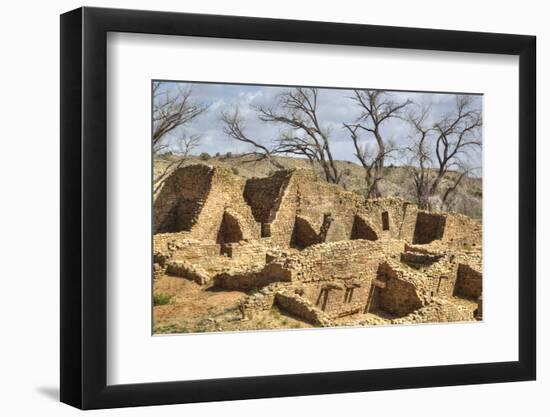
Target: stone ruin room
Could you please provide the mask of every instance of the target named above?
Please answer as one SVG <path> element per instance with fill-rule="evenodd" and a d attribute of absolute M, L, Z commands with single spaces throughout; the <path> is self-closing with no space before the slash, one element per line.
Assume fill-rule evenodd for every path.
<path fill-rule="evenodd" d="M 309 169 L 282 169 L 263 177 L 245 178 L 226 168 L 198 162 L 178 168 L 170 175 L 154 200 L 153 213 L 153 285 L 155 296 L 169 294 L 170 302 L 155 301 L 153 309 L 154 333 L 187 333 L 224 331 L 456 322 L 482 320 L 482 221 L 461 214 L 420 210 L 415 204 L 397 197 L 367 198 L 320 179 Z"/>

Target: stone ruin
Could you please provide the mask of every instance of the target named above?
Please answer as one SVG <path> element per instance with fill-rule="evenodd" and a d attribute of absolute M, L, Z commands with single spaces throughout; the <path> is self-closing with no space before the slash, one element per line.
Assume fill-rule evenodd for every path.
<path fill-rule="evenodd" d="M 381 324 L 480 320 L 482 291 L 481 223 L 462 214 L 422 212 L 416 205 L 398 198 L 369 199 L 320 180 L 309 170 L 282 170 L 268 177 L 245 179 L 228 169 L 199 164 L 180 168 L 171 175 L 154 201 L 153 220 L 154 242 L 154 273 L 173 275 L 192 280 L 205 288 L 246 291 L 250 294 L 240 305 L 243 320 L 275 306 L 316 326 Z"/>

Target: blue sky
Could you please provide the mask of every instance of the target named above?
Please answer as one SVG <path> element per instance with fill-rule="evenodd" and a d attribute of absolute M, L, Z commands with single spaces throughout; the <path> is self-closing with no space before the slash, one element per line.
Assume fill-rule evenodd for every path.
<path fill-rule="evenodd" d="M 278 94 L 288 89 L 288 87 L 253 85 L 217 84 L 182 82 L 164 82 L 162 87 L 170 91 L 178 86 L 192 89 L 193 101 L 209 105 L 208 111 L 183 128 L 187 134 L 197 134 L 202 136 L 201 144 L 194 153 L 208 152 L 213 155 L 218 152 L 222 154 L 227 152 L 238 153 L 249 151 L 250 147 L 226 136 L 223 132 L 223 127 L 220 117 L 221 112 L 238 107 L 246 122 L 246 135 L 263 143 L 269 143 L 280 135 L 282 126 L 258 120 L 255 112 L 250 106 L 270 105 Z M 356 162 L 353 145 L 347 131 L 343 128 L 342 123 L 353 123 L 361 112 L 356 103 L 348 98 L 353 95 L 353 91 L 348 89 L 319 89 L 319 115 L 318 116 L 324 126 L 329 127 L 333 153 L 336 159 Z M 437 93 L 390 92 L 393 99 L 397 101 L 409 99 L 421 105 L 431 105 L 431 114 L 433 120 L 452 111 L 455 104 L 455 94 Z M 410 142 L 411 129 L 404 121 L 397 119 L 389 119 L 383 126 L 383 133 L 386 138 L 390 138 L 399 146 Z M 481 167 L 481 151 L 472 156 L 472 163 Z M 481 108 L 482 96 L 473 96 Z M 363 135 L 363 143 L 372 142 L 372 138 Z M 400 160 L 388 161 L 399 164 Z M 171 148 L 177 152 L 177 145 Z"/>

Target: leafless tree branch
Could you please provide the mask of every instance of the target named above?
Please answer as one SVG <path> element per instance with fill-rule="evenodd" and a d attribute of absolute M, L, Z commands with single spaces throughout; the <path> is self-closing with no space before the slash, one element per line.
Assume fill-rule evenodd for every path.
<path fill-rule="evenodd" d="M 336 165 L 331 148 L 329 130 L 323 127 L 318 117 L 319 95 L 318 90 L 314 88 L 295 88 L 279 95 L 276 104 L 270 107 L 264 106 L 255 107 L 261 121 L 284 125 L 288 129 L 279 139 L 276 146 L 277 152 L 298 155 L 305 157 L 312 163 L 318 163 L 322 168 L 326 181 L 332 183 L 340 183 L 341 175 Z"/>
<path fill-rule="evenodd" d="M 201 137 L 197 135 L 188 136 L 182 133 L 178 141 L 180 151 L 177 156 L 177 159 L 171 161 L 163 168 L 162 172 L 155 177 L 153 181 L 153 195 L 156 195 L 157 193 L 162 187 L 168 177 L 175 171 L 184 165 L 192 151 L 200 145 Z"/>
<path fill-rule="evenodd" d="M 430 204 L 431 198 L 437 194 L 447 173 L 454 170 L 456 174 L 443 194 L 442 202 L 446 203 L 462 182 L 475 168 L 470 168 L 465 161 L 469 156 L 468 150 L 482 146 L 481 137 L 482 118 L 480 109 L 475 106 L 471 96 L 457 95 L 455 101 L 455 109 L 430 125 L 429 121 L 430 109 L 426 107 L 415 113 L 410 111 L 407 119 L 413 130 L 413 143 L 408 149 L 413 161 L 412 170 L 416 196 L 418 205 L 424 209 L 431 209 Z"/>
<path fill-rule="evenodd" d="M 266 160 L 278 169 L 284 169 L 283 165 L 275 159 L 274 155 L 279 151 L 276 149 L 271 149 L 261 143 L 257 140 L 252 138 L 245 133 L 245 125 L 243 117 L 240 114 L 239 108 L 237 107 L 231 112 L 224 111 L 221 115 L 221 120 L 223 124 L 223 131 L 225 134 L 233 139 L 252 146 L 255 151 L 247 153 L 256 157 L 255 161 Z"/>
<path fill-rule="evenodd" d="M 365 178 L 367 185 L 366 197 L 371 198 L 380 196 L 379 183 L 384 177 L 384 166 L 387 157 L 397 151 L 396 147 L 383 137 L 381 127 L 384 122 L 392 118 L 401 118 L 402 111 L 413 102 L 409 100 L 398 102 L 392 100 L 390 94 L 384 91 L 376 90 L 354 90 L 354 96 L 350 97 L 361 109 L 361 113 L 354 124 L 343 124 L 344 128 L 348 130 L 355 149 L 355 155 L 365 170 Z M 374 138 L 377 150 L 371 153 L 369 146 L 360 144 L 359 131 L 363 130 L 367 137 Z"/>
<path fill-rule="evenodd" d="M 193 101 L 191 89 L 178 86 L 174 89 L 166 89 L 162 88 L 161 82 L 153 82 L 152 92 L 153 96 L 153 131 L 152 136 L 153 148 L 156 153 L 165 148 L 163 141 L 169 134 L 173 134 L 176 130 L 190 122 L 208 109 L 208 105 L 200 104 Z"/>

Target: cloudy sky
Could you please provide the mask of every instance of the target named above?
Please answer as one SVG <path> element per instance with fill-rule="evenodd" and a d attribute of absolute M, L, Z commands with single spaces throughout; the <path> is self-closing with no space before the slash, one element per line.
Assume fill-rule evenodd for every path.
<path fill-rule="evenodd" d="M 280 136 L 282 127 L 275 124 L 260 121 L 251 106 L 272 106 L 277 95 L 289 88 L 288 87 L 255 85 L 218 84 L 213 83 L 163 82 L 162 89 L 173 90 L 178 86 L 192 89 L 194 102 L 210 105 L 207 111 L 184 128 L 187 134 L 199 134 L 202 138 L 201 145 L 194 153 L 207 152 L 212 155 L 225 152 L 239 153 L 252 150 L 247 145 L 227 137 L 224 133 L 220 115 L 222 111 L 230 111 L 237 106 L 245 120 L 247 136 L 263 143 L 268 143 Z M 353 145 L 347 131 L 343 128 L 342 123 L 353 123 L 361 112 L 355 101 L 349 100 L 354 91 L 347 89 L 332 89 L 324 88 L 319 90 L 319 101 L 318 117 L 324 127 L 329 128 L 333 154 L 336 159 L 356 162 Z M 434 120 L 452 111 L 455 105 L 455 95 L 443 93 L 390 92 L 394 101 L 403 101 L 409 99 L 420 105 L 431 105 L 431 116 Z M 404 144 L 410 141 L 411 130 L 406 123 L 398 119 L 388 119 L 383 126 L 383 133 L 386 138 L 390 138 L 397 144 Z M 472 161 L 476 166 L 481 166 L 481 155 L 479 151 Z M 372 137 L 362 136 L 362 143 L 373 141 Z M 481 108 L 482 96 L 473 96 Z M 391 162 L 398 164 L 403 163 L 399 159 Z M 172 146 L 172 150 L 177 152 L 177 146 Z"/>

